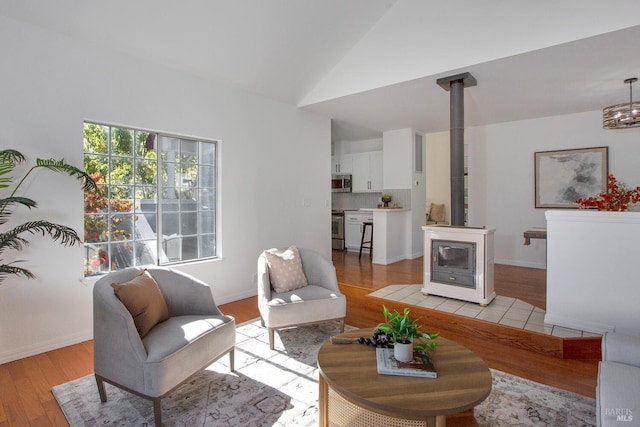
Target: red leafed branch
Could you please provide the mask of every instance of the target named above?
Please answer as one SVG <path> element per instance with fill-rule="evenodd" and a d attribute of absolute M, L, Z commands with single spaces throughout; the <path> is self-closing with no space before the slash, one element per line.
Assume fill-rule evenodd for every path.
<path fill-rule="evenodd" d="M 613 174 L 608 174 L 608 191 L 585 199 L 580 198 L 575 201 L 581 208 L 590 209 L 596 208 L 599 211 L 627 211 L 631 207 L 640 202 L 640 186 L 633 189 L 628 189 L 624 183 L 618 182 Z"/>

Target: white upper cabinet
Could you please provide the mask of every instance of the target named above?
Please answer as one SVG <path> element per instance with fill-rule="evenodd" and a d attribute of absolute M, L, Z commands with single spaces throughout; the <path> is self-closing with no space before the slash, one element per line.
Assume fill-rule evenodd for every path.
<path fill-rule="evenodd" d="M 372 152 L 365 152 L 352 155 L 352 192 L 357 192 L 361 193 L 368 192 L 381 192 L 383 185 L 382 151 L 376 151 Z"/>
<path fill-rule="evenodd" d="M 351 174 L 353 169 L 352 168 L 352 155 L 348 154 L 341 155 L 332 155 L 332 174 Z"/>

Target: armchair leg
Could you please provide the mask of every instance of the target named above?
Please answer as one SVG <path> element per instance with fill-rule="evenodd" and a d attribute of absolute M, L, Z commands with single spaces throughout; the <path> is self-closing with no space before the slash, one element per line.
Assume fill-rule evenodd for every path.
<path fill-rule="evenodd" d="M 269 328 L 269 339 L 270 349 L 273 350 L 274 350 L 274 328 Z"/>
<path fill-rule="evenodd" d="M 101 377 L 96 374 L 95 377 L 98 390 L 100 397 L 101 402 L 103 402 L 103 403 L 107 401 L 107 396 L 105 388 L 104 383 Z"/>
<path fill-rule="evenodd" d="M 162 427 L 162 411 L 161 398 L 159 397 L 157 398 L 153 398 L 155 425 L 157 427 Z"/>
<path fill-rule="evenodd" d="M 230 371 L 233 372 L 235 371 L 235 358 L 234 356 L 235 348 L 232 348 L 229 352 L 229 361 Z"/>

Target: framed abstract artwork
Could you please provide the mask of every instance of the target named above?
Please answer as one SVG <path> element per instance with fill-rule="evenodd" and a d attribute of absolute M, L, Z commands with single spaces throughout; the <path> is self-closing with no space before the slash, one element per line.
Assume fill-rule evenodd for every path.
<path fill-rule="evenodd" d="M 579 198 L 584 198 L 607 191 L 608 157 L 608 147 L 596 147 L 590 148 L 535 152 L 535 208 L 579 208 L 575 201 Z"/>

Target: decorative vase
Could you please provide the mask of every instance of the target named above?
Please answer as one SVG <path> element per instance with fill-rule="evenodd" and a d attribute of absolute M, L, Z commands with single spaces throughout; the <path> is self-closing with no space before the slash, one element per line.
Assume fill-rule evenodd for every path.
<path fill-rule="evenodd" d="M 396 360 L 403 362 L 409 362 L 413 360 L 413 342 L 405 343 L 397 343 L 397 341 L 394 345 L 394 356 Z"/>

